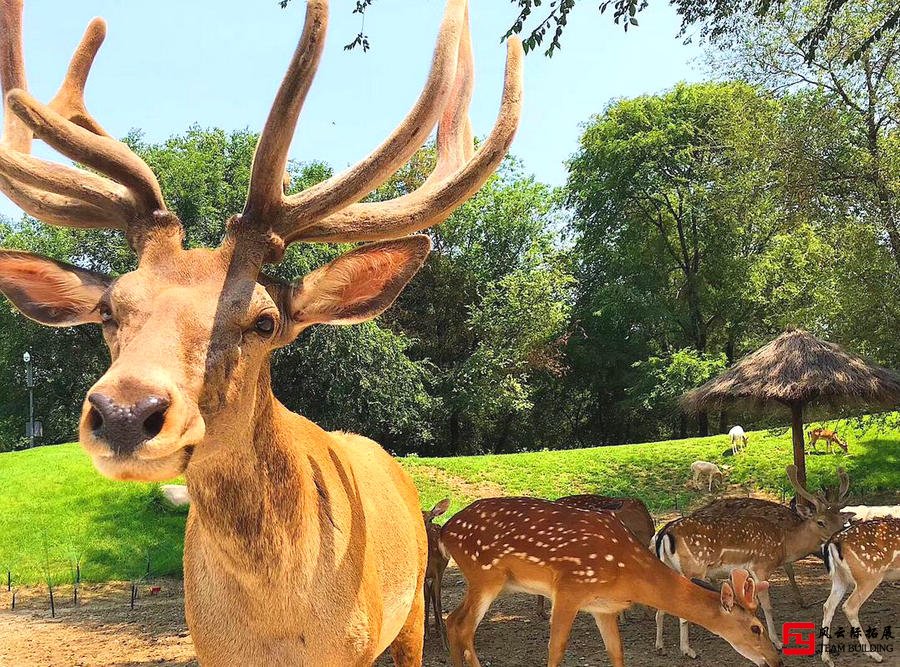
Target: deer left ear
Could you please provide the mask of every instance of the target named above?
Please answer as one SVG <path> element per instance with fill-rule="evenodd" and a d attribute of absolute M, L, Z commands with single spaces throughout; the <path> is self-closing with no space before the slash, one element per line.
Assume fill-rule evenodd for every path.
<path fill-rule="evenodd" d="M 112 280 L 105 275 L 70 265 L 38 255 L 14 250 L 0 250 L 0 291 L 26 316 L 43 324 L 58 327 L 100 322 L 98 303 Z"/>
<path fill-rule="evenodd" d="M 394 240 L 367 244 L 342 256 L 306 276 L 293 290 L 289 303 L 290 317 L 295 325 L 303 327 L 318 323 L 345 325 L 371 320 L 388 308 L 424 262 L 431 248 L 430 239 L 422 234 Z"/>
<path fill-rule="evenodd" d="M 722 608 L 727 612 L 731 612 L 734 606 L 735 600 L 735 595 L 732 586 L 727 582 L 722 584 L 720 592 L 720 600 Z"/>

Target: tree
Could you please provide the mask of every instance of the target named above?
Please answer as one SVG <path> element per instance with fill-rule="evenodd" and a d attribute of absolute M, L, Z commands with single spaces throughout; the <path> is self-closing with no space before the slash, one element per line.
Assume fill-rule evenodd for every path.
<path fill-rule="evenodd" d="M 580 292 L 575 312 L 588 338 L 575 344 L 578 356 L 604 365 L 603 358 L 614 360 L 616 367 L 611 378 L 591 367 L 590 375 L 604 377 L 609 399 L 627 409 L 627 389 L 639 380 L 635 363 L 652 356 L 664 358 L 687 346 L 701 355 L 720 350 L 732 361 L 738 344 L 754 321 L 756 309 L 765 305 L 757 302 L 746 278 L 755 260 L 765 256 L 773 242 L 797 227 L 798 221 L 777 197 L 786 176 L 781 170 L 781 120 L 778 102 L 745 83 L 678 85 L 669 93 L 616 102 L 587 126 L 571 164 L 568 184 L 569 202 L 574 209 Z M 701 419 L 699 432 L 706 433 L 705 420 Z"/>

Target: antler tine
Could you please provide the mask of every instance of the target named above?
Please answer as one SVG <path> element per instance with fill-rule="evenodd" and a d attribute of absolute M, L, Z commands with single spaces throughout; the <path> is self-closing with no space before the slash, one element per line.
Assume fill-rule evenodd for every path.
<path fill-rule="evenodd" d="M 85 85 L 93 62 L 106 36 L 106 22 L 98 17 L 90 22 L 77 48 L 70 61 L 70 65 L 60 88 L 48 106 L 76 124 L 100 136 L 110 136 L 87 111 L 84 101 Z"/>
<path fill-rule="evenodd" d="M 255 159 L 248 200 L 241 218 L 243 225 L 254 227 L 264 225 L 286 242 L 296 239 L 298 231 L 357 201 L 376 188 L 411 158 L 426 140 L 446 106 L 454 84 L 460 39 L 464 31 L 467 0 L 448 0 L 438 37 L 431 67 L 424 87 L 412 109 L 387 139 L 369 155 L 345 171 L 294 195 L 285 197 L 279 187 L 286 162 L 287 147 L 297 116 L 292 115 L 289 122 L 276 125 L 281 137 L 277 142 L 269 138 L 269 123 L 262 135 Z M 302 86 L 295 86 L 294 111 L 298 112 L 309 81 Z M 262 148 L 271 144 L 280 146 L 278 154 L 268 157 Z M 279 92 L 272 114 L 278 105 L 289 100 Z M 310 63 L 309 80 L 315 71 L 316 57 Z M 294 61 L 303 47 L 306 28 Z M 307 26 L 313 6 L 311 2 L 307 15 Z M 324 7 L 326 0 L 316 0 Z"/>
<path fill-rule="evenodd" d="M 157 216 L 166 210 L 158 182 L 149 167 L 124 144 L 110 137 L 88 112 L 84 102 L 85 84 L 94 60 L 106 34 L 106 23 L 98 17 L 91 21 L 73 55 L 60 88 L 47 106 L 27 94 L 22 43 L 22 0 L 0 0 L 2 28 L 0 59 L 5 99 L 4 137 L 0 145 L 0 188 L 26 212 L 50 224 L 84 228 L 120 228 L 129 233 L 129 240 L 140 254 L 146 237 L 142 232 L 145 225 L 173 224 L 174 216 Z M 35 135 L 68 157 L 110 177 L 106 178 L 84 170 L 49 162 L 30 156 L 31 141 Z"/>
<path fill-rule="evenodd" d="M 840 484 L 837 501 L 839 503 L 844 500 L 848 493 L 850 484 L 850 478 L 846 471 L 842 468 L 838 468 L 837 472 L 840 482 Z"/>
<path fill-rule="evenodd" d="M 492 132 L 472 156 L 471 150 L 458 152 L 451 158 L 450 147 L 459 146 L 464 136 L 469 136 L 468 121 L 459 124 L 455 141 L 439 142 L 439 171 L 416 191 L 389 201 L 353 204 L 306 229 L 297 231 L 288 239 L 319 242 L 366 241 L 394 238 L 438 224 L 448 217 L 455 209 L 482 186 L 501 162 L 507 151 L 517 128 L 522 106 L 522 62 L 524 54 L 519 39 L 511 38 L 508 43 L 506 74 L 500 111 Z M 441 177 L 445 172 L 452 172 L 449 176 Z M 449 116 L 458 115 L 456 109 Z"/>
<path fill-rule="evenodd" d="M 257 145 L 253 161 L 250 185 L 242 219 L 263 221 L 270 216 L 279 215 L 284 205 L 283 195 L 288 151 L 302 107 L 315 75 L 324 47 L 328 18 L 328 0 L 308 0 L 303 32 L 284 78 L 279 88 Z"/>
<path fill-rule="evenodd" d="M 798 475 L 798 468 L 794 465 L 789 465 L 786 469 L 787 475 L 796 495 L 801 497 L 817 507 L 821 505 L 821 500 L 812 494 L 799 482 Z"/>

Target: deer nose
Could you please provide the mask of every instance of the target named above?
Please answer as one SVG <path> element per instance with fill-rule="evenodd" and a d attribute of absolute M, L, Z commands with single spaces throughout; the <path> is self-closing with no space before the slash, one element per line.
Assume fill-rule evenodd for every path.
<path fill-rule="evenodd" d="M 116 455 L 132 455 L 140 445 L 158 435 L 162 429 L 165 421 L 165 414 L 170 404 L 169 399 L 156 395 L 145 396 L 133 404 L 119 404 L 105 394 L 94 392 L 87 397 L 91 407 L 88 416 L 88 422 L 95 436 L 105 441 Z"/>

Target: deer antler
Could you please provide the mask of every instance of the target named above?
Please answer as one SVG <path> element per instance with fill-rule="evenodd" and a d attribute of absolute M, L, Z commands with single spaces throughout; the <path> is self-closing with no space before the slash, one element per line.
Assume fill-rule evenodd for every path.
<path fill-rule="evenodd" d="M 5 102 L 4 130 L 0 145 L 0 189 L 28 214 L 53 225 L 86 228 L 117 228 L 126 230 L 132 244 L 139 253 L 144 245 L 141 230 L 148 224 L 177 222 L 166 210 L 159 184 L 149 167 L 123 143 L 109 136 L 87 111 L 84 102 L 84 88 L 93 60 L 105 37 L 106 27 L 101 18 L 92 20 L 74 54 L 60 89 L 49 104 L 41 104 L 27 93 L 22 42 L 23 0 L 0 0 L 0 74 Z M 31 141 L 36 135 L 64 155 L 107 176 L 100 176 L 85 170 L 49 162 L 30 155 Z"/>
<path fill-rule="evenodd" d="M 848 493 L 850 484 L 849 474 L 842 468 L 838 468 L 837 473 L 840 483 L 837 500 L 836 503 L 839 505 L 846 497 Z"/>
<path fill-rule="evenodd" d="M 798 468 L 794 465 L 790 465 L 785 469 L 790 482 L 797 496 L 801 497 L 812 504 L 818 509 L 822 507 L 822 501 L 819 497 L 812 494 L 799 482 L 798 475 Z"/>
<path fill-rule="evenodd" d="M 278 261 L 280 246 L 296 241 L 358 241 L 394 238 L 438 224 L 482 185 L 503 158 L 513 138 L 521 112 L 523 50 L 518 39 L 509 39 L 506 73 L 501 108 L 493 131 L 475 153 L 467 112 L 472 90 L 472 58 L 466 0 L 448 0 L 427 82 L 413 109 L 382 145 L 350 169 L 291 197 L 283 195 L 282 180 L 290 139 L 321 54 L 327 16 L 327 0 L 309 0 L 305 28 L 283 84 L 279 90 L 257 148 L 249 193 L 243 214 L 235 221 L 235 230 L 252 229 L 268 231 L 276 245 L 268 260 Z M 416 191 L 387 202 L 355 203 L 383 183 L 420 148 L 437 122 L 438 126 L 438 165 L 423 185 Z"/>

